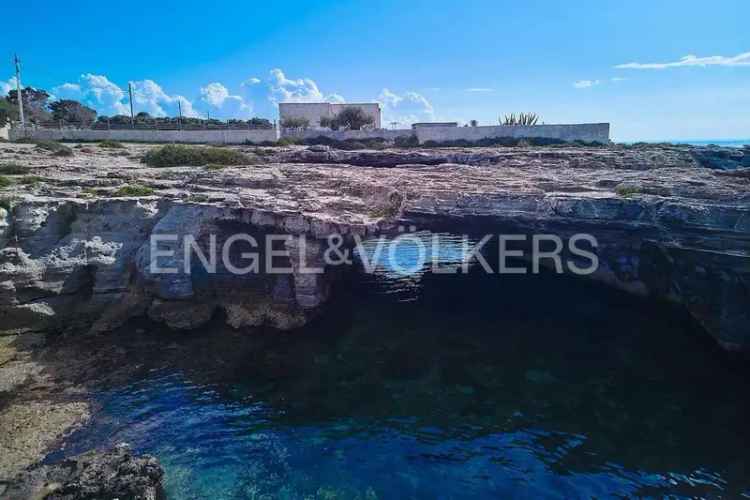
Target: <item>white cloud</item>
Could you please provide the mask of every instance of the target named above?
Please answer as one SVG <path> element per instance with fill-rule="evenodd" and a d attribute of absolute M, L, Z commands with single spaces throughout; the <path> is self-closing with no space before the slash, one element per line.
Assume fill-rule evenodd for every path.
<path fill-rule="evenodd" d="M 280 102 L 321 102 L 344 103 L 345 99 L 340 95 L 335 93 L 324 95 L 319 89 L 315 81 L 308 78 L 303 78 L 294 80 L 287 78 L 281 69 L 275 68 L 270 71 L 269 86 L 269 100 L 277 105 Z"/>
<path fill-rule="evenodd" d="M 611 81 L 616 83 L 619 82 L 626 81 L 627 79 L 628 78 L 617 77 L 613 77 L 612 76 Z"/>
<path fill-rule="evenodd" d="M 260 83 L 261 83 L 261 79 L 260 79 L 256 77 L 251 77 L 241 83 L 241 87 L 256 85 Z"/>
<path fill-rule="evenodd" d="M 112 82 L 106 76 L 84 73 L 78 83 L 65 83 L 51 89 L 57 99 L 74 99 L 95 109 L 100 115 L 130 115 L 130 104 L 127 90 Z M 177 116 L 181 107 L 183 116 L 194 117 L 202 116 L 195 108 L 192 101 L 186 97 L 178 94 L 168 94 L 159 84 L 152 80 L 142 80 L 130 82 L 133 87 L 133 108 L 136 113 L 144 111 L 152 116 Z M 212 103 L 205 102 L 215 117 L 243 117 L 248 115 L 252 108 L 240 96 L 231 96 L 224 86 L 218 83 L 206 86 L 211 88 Z M 220 88 L 218 93 L 215 92 L 217 84 Z M 223 97 L 220 89 L 224 92 Z"/>
<path fill-rule="evenodd" d="M 154 80 L 132 81 L 134 99 L 133 97 L 135 113 L 146 111 L 152 116 L 177 116 L 179 112 L 178 103 L 179 101 L 183 116 L 194 117 L 199 115 L 194 109 L 191 102 L 183 96 L 179 95 L 168 95 Z"/>
<path fill-rule="evenodd" d="M 200 89 L 201 101 L 204 105 L 203 107 L 208 109 L 214 117 L 221 118 L 249 118 L 253 107 L 245 101 L 244 98 L 238 95 L 231 95 L 226 87 L 218 82 L 213 82 L 208 84 Z"/>
<path fill-rule="evenodd" d="M 384 87 L 377 100 L 381 103 L 383 111 L 383 123 L 398 122 L 402 126 L 424 121 L 434 121 L 434 110 L 430 102 L 423 96 L 415 92 L 407 92 L 401 95 L 395 93 Z"/>
<path fill-rule="evenodd" d="M 615 68 L 622 69 L 664 69 L 678 67 L 696 67 L 719 66 L 750 66 L 750 52 L 745 52 L 732 57 L 720 56 L 716 56 L 698 57 L 694 55 L 688 55 L 683 57 L 678 61 L 662 63 L 644 63 L 632 62 L 615 66 Z"/>
<path fill-rule="evenodd" d="M 466 88 L 465 91 L 467 92 L 478 93 L 493 92 L 494 90 L 493 88 L 475 87 L 473 88 Z"/>
<path fill-rule="evenodd" d="M 573 87 L 579 89 L 583 89 L 590 88 L 597 85 L 601 84 L 601 80 L 580 80 L 573 83 Z"/>
<path fill-rule="evenodd" d="M 12 90 L 16 88 L 16 80 L 15 76 L 5 81 L 0 81 L 0 96 L 5 96 Z"/>
<path fill-rule="evenodd" d="M 124 103 L 125 93 L 119 86 L 108 80 L 105 75 L 96 75 L 89 73 L 81 75 L 79 83 L 65 83 L 52 89 L 54 94 L 61 99 L 72 99 L 77 100 L 88 106 L 96 109 L 98 113 L 106 115 L 129 114 L 129 107 Z"/>

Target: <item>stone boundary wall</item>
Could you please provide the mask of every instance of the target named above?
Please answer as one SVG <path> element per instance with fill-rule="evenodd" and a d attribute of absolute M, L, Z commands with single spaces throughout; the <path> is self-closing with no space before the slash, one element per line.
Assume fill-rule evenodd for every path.
<path fill-rule="evenodd" d="M 296 130 L 282 129 L 281 136 L 285 138 L 308 139 L 313 139 L 321 136 L 339 141 L 350 140 L 356 140 L 378 138 L 382 138 L 388 140 L 393 140 L 398 137 L 410 137 L 414 135 L 413 129 L 379 129 L 357 130 L 337 130 L 339 131 L 313 129 L 303 130 Z"/>
<path fill-rule="evenodd" d="M 547 125 L 523 126 L 489 126 L 467 127 L 418 127 L 415 131 L 420 144 L 430 141 L 440 142 L 461 140 L 474 141 L 489 138 L 534 138 L 557 139 L 571 142 L 576 140 L 588 142 L 594 142 L 609 143 L 610 123 L 598 123 L 596 124 Z"/>
<path fill-rule="evenodd" d="M 100 141 L 106 139 L 125 141 L 163 143 L 232 144 L 274 142 L 281 138 L 312 139 L 322 136 L 339 141 L 381 138 L 391 141 L 397 138 L 417 136 L 420 144 L 430 141 L 440 142 L 461 140 L 474 141 L 490 138 L 539 138 L 608 143 L 610 128 L 608 123 L 590 124 L 518 126 L 439 127 L 419 127 L 415 129 L 382 129 L 337 131 L 325 130 L 279 130 L 274 129 L 260 130 L 146 130 L 121 129 L 113 130 L 69 129 L 26 129 L 12 128 L 9 132 L 9 140 L 17 140 L 24 137 L 36 140 Z"/>
<path fill-rule="evenodd" d="M 147 130 L 129 129 L 107 130 L 75 129 L 27 129 L 13 128 L 10 132 L 10 140 L 25 138 L 36 140 L 43 140 L 96 141 L 107 140 L 164 143 L 178 142 L 183 143 L 210 144 L 241 144 L 247 142 L 259 143 L 266 141 L 274 142 L 278 140 L 278 133 L 276 129 L 236 130 Z"/>

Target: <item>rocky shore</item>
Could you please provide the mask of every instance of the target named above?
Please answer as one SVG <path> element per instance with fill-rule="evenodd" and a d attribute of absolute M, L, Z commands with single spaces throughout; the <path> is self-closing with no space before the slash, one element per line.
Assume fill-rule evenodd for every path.
<path fill-rule="evenodd" d="M 748 252 L 750 248 L 750 183 L 747 151 L 669 146 L 605 147 L 457 148 L 412 150 L 342 151 L 321 146 L 282 148 L 241 147 L 251 164 L 221 168 L 203 167 L 150 168 L 139 161 L 151 145 L 131 145 L 114 151 L 91 144 L 74 147 L 72 157 L 58 157 L 30 144 L 4 144 L 0 161 L 28 167 L 32 181 L 20 180 L 0 192 L 6 208 L 0 210 L 0 306 L 3 332 L 109 331 L 132 317 L 145 316 L 174 328 L 191 330 L 221 312 L 233 328 L 267 325 L 288 330 L 305 324 L 329 298 L 331 273 L 312 275 L 299 272 L 300 266 L 322 263 L 323 239 L 333 234 L 366 238 L 390 231 L 399 224 L 452 231 L 550 233 L 563 237 L 585 232 L 597 237 L 600 268 L 592 277 L 630 292 L 681 303 L 725 349 L 741 351 L 750 347 L 750 310 L 748 299 Z M 307 239 L 302 260 L 299 252 L 291 252 L 291 275 L 238 277 L 223 270 L 199 280 L 182 270 L 183 236 L 192 235 L 204 249 L 211 234 L 221 241 L 239 232 L 257 235 L 269 232 L 289 234 L 285 249 L 299 249 L 301 236 Z M 151 236 L 176 234 L 174 274 L 155 274 L 149 269 Z M 144 195 L 128 197 L 122 186 L 136 187 Z"/>
<path fill-rule="evenodd" d="M 60 446 L 68 434 L 88 421 L 92 412 L 87 377 L 97 360 L 87 359 L 65 339 L 112 331 L 133 318 L 146 318 L 174 329 L 191 330 L 219 317 L 235 330 L 263 326 L 292 331 L 317 315 L 329 300 L 336 273 L 305 274 L 300 267 L 322 265 L 326 237 L 339 233 L 349 246 L 354 238 L 396 233 L 397 226 L 477 235 L 504 232 L 556 234 L 563 237 L 585 232 L 596 236 L 599 270 L 589 277 L 634 294 L 673 302 L 684 307 L 725 350 L 750 352 L 750 151 L 663 145 L 616 147 L 442 148 L 414 150 L 344 151 L 319 146 L 278 148 L 236 147 L 248 156 L 248 165 L 153 168 L 140 162 L 146 152 L 159 146 L 140 144 L 112 150 L 93 144 L 72 145 L 73 156 L 57 156 L 32 144 L 1 143 L 0 167 L 12 165 L 3 176 L 10 181 L 0 192 L 0 428 L 11 430 L 0 435 L 0 495 L 54 486 L 48 498 L 80 498 L 100 494 L 89 488 L 101 474 L 117 478 L 112 490 L 123 498 L 154 498 L 161 472 L 154 459 L 134 457 L 126 448 L 77 458 L 65 465 L 34 467 L 49 451 Z M 204 250 L 212 234 L 222 241 L 239 232 L 259 236 L 274 232 L 291 236 L 282 245 L 298 257 L 289 257 L 290 274 L 234 276 L 221 266 L 216 274 L 195 276 L 182 270 L 183 243 L 175 243 L 175 256 L 166 262 L 179 270 L 173 274 L 151 273 L 149 239 L 155 235 L 191 235 Z M 122 489 L 127 482 L 138 490 Z"/>

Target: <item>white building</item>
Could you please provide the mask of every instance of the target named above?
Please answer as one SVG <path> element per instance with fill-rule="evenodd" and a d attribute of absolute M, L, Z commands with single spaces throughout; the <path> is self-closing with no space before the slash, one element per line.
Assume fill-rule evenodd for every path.
<path fill-rule="evenodd" d="M 320 119 L 324 117 L 331 118 L 335 117 L 341 110 L 347 107 L 351 107 L 358 108 L 368 115 L 373 117 L 374 121 L 372 128 L 381 129 L 381 111 L 379 103 L 279 103 L 279 107 L 280 119 L 282 123 L 287 119 L 292 118 L 303 118 L 308 120 L 311 128 L 316 129 L 320 129 Z"/>

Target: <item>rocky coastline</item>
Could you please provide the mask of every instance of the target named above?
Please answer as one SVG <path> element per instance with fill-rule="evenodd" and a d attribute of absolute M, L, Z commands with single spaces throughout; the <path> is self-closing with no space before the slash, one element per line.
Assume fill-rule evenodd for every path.
<path fill-rule="evenodd" d="M 387 233 L 399 225 L 412 225 L 425 230 L 509 231 L 569 235 L 586 231 L 597 238 L 600 268 L 592 277 L 633 293 L 682 304 L 726 350 L 743 351 L 750 347 L 748 288 L 750 201 L 747 151 L 665 146 L 621 147 L 458 148 L 417 150 L 341 151 L 319 146 L 308 148 L 242 148 L 252 164 L 219 168 L 190 167 L 150 168 L 138 161 L 151 146 L 139 144 L 114 153 L 90 144 L 75 148 L 74 157 L 58 158 L 29 144 L 4 145 L 1 160 L 18 163 L 34 173 L 34 182 L 15 184 L 1 192 L 7 206 L 0 211 L 0 311 L 3 333 L 78 331 L 94 333 L 112 330 L 133 317 L 145 316 L 176 329 L 192 329 L 208 322 L 218 311 L 226 315 L 228 325 L 238 328 L 266 325 L 288 331 L 304 324 L 327 302 L 332 272 L 313 275 L 298 272 L 302 264 L 321 264 L 325 238 L 338 233 L 348 242 Z M 305 237 L 304 255 L 290 251 L 292 274 L 238 278 L 223 270 L 200 281 L 183 270 L 184 236 L 192 236 L 204 250 L 211 235 L 223 240 L 238 232 L 259 235 L 270 232 L 286 234 L 285 250 L 299 249 Z M 171 264 L 177 274 L 151 273 L 150 238 L 161 235 L 178 235 Z M 148 190 L 147 196 L 122 196 L 117 189 L 135 185 Z"/>

